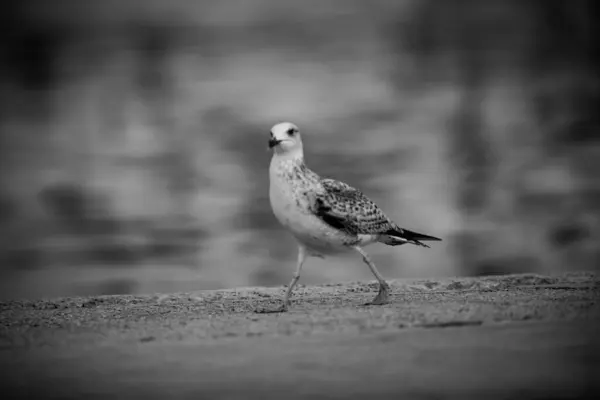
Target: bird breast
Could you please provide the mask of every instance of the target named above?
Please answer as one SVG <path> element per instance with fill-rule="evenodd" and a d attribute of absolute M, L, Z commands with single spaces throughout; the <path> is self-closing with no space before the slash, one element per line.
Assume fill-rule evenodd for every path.
<path fill-rule="evenodd" d="M 309 175 L 303 174 L 293 169 L 289 170 L 280 166 L 277 168 L 271 168 L 270 175 L 270 200 L 273 212 L 279 222 L 291 232 L 299 242 L 303 243 L 306 247 L 320 254 L 336 252 L 349 245 L 356 244 L 359 239 L 355 236 L 331 227 L 311 212 L 309 193 L 320 189 L 320 182 Z"/>
<path fill-rule="evenodd" d="M 270 200 L 273 211 L 275 215 L 281 224 L 293 230 L 295 227 L 299 229 L 310 222 L 311 217 L 317 218 L 311 215 L 309 199 L 306 194 L 311 188 L 308 182 L 300 177 L 295 175 L 293 171 L 289 171 L 281 170 L 271 172 L 270 181 Z M 316 189 L 313 186 L 312 190 Z"/>

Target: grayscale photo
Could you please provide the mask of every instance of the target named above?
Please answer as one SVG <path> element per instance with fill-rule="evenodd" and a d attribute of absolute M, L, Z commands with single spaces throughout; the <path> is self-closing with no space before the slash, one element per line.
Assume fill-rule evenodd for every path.
<path fill-rule="evenodd" d="M 599 4 L 593 0 L 8 0 L 0 5 L 0 264 L 0 392 L 3 399 L 487 399 L 592 399 L 600 395 L 600 68 Z"/>

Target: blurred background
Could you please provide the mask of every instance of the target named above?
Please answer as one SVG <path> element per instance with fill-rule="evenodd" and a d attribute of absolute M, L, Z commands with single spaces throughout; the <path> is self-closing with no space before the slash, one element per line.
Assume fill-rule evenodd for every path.
<path fill-rule="evenodd" d="M 341 179 L 363 190 L 403 227 L 444 238 L 429 249 L 376 245 L 368 249 L 387 278 L 413 278 L 598 269 L 600 262 L 600 154 L 597 2 L 590 0 L 225 0 L 216 1 L 186 0 L 8 0 L 0 4 L 0 210 L 0 298 L 183 291 L 241 286 L 288 284 L 295 265 L 295 241 L 277 224 L 268 203 L 269 127 L 280 121 L 294 121 L 304 134 L 307 164 L 323 175 Z M 311 284 L 374 278 L 358 256 L 309 260 L 300 282 Z"/>

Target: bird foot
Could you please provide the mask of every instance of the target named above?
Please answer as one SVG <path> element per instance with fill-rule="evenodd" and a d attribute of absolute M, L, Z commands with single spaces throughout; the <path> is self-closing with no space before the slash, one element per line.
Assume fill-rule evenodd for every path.
<path fill-rule="evenodd" d="M 254 313 L 265 314 L 274 313 L 278 313 L 287 312 L 288 310 L 289 301 L 285 302 L 278 307 L 272 308 L 266 308 L 258 307 L 254 308 Z"/>
<path fill-rule="evenodd" d="M 380 288 L 378 293 L 375 298 L 371 301 L 365 304 L 366 305 L 381 305 L 388 304 L 389 302 L 389 286 L 385 285 L 380 285 Z"/>

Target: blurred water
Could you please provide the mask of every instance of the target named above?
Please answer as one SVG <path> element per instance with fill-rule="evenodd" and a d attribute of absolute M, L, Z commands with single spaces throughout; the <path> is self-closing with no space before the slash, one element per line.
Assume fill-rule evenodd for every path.
<path fill-rule="evenodd" d="M 0 294 L 1 298 L 191 290 L 249 285 L 282 285 L 289 281 L 295 261 L 294 242 L 278 225 L 270 211 L 267 194 L 269 153 L 265 151 L 269 128 L 278 121 L 294 121 L 303 132 L 308 164 L 322 175 L 336 177 L 362 189 L 402 226 L 444 238 L 431 249 L 371 247 L 370 252 L 383 273 L 390 278 L 545 271 L 598 268 L 600 212 L 598 117 L 595 111 L 599 81 L 594 59 L 586 57 L 598 46 L 591 17 L 594 1 L 578 1 L 567 4 L 544 1 L 296 1 L 289 0 L 165 1 L 27 1 L 4 2 L 0 11 L 7 33 L 2 39 L 0 83 L 0 235 Z M 347 257 L 308 261 L 301 280 L 307 284 L 373 278 L 358 257 Z"/>

